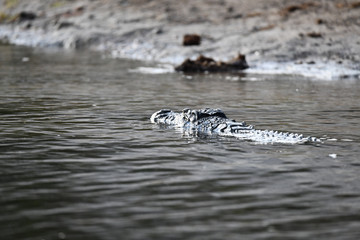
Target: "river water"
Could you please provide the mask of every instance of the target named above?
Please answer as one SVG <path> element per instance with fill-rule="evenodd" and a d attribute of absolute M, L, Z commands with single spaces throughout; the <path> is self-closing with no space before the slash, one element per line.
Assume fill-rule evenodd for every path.
<path fill-rule="evenodd" d="M 0 46 L 0 221 L 1 239 L 142 239 L 350 239 L 360 239 L 360 81 L 349 80 L 325 81 L 285 76 L 237 75 L 198 75 L 186 76 L 178 73 L 146 74 L 139 67 L 157 67 L 149 63 L 105 58 L 95 53 L 67 53 L 10 46 Z M 231 118 L 253 124 L 258 128 L 288 131 L 324 138 L 324 143 L 290 145 L 278 144 L 261 144 L 222 137 L 205 137 L 187 136 L 174 129 L 165 129 L 150 123 L 149 118 L 152 113 L 162 108 L 180 110 L 186 107 L 195 108 L 209 107 L 220 108 Z"/>

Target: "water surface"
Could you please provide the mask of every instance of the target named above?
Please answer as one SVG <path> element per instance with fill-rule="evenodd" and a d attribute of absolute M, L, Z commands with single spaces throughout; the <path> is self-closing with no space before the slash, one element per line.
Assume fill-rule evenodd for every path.
<path fill-rule="evenodd" d="M 154 67 L 150 63 L 109 59 L 93 53 L 63 53 L 0 45 L 0 171 L 1 239 L 229 239 L 360 239 L 360 123 L 360 81 L 324 81 L 287 76 L 233 75 L 197 75 L 187 76 L 175 73 L 157 74 L 144 74 L 135 70 L 139 67 Z M 328 139 L 323 143 L 292 145 L 275 144 L 265 145 L 230 138 L 185 136 L 177 130 L 161 128 L 150 123 L 149 118 L 152 113 L 162 108 L 180 110 L 186 107 L 194 108 L 211 107 L 221 108 L 231 118 L 252 124 L 261 129 L 270 129 L 295 132 Z"/>

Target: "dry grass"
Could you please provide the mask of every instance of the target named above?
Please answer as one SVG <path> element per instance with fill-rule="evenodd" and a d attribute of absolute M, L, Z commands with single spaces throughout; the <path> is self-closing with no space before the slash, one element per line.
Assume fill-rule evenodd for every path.
<path fill-rule="evenodd" d="M 6 0 L 4 4 L 5 4 L 5 8 L 9 9 L 10 8 L 16 7 L 18 5 L 19 1 L 20 0 Z"/>

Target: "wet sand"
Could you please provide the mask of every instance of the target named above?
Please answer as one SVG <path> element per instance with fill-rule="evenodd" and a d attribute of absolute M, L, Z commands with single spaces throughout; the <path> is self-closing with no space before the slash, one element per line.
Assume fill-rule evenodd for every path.
<path fill-rule="evenodd" d="M 239 53 L 245 54 L 250 67 L 247 71 L 252 73 L 295 74 L 324 79 L 351 78 L 360 78 L 360 17 L 360 1 L 337 1 L 333 0 L 319 1 L 302 1 L 258 0 L 249 1 L 229 0 L 194 1 L 148 0 L 119 1 L 111 0 L 94 1 L 88 0 L 67 1 L 61 0 L 34 0 L 30 1 L 0 0 L 0 38 L 4 42 L 39 47 L 54 47 L 66 49 L 90 49 L 104 52 L 107 56 L 145 60 L 178 65 L 187 58 L 195 59 L 200 53 L 218 60 L 229 60 Z M 183 35 L 192 33 L 201 35 L 201 46 L 182 46 Z"/>

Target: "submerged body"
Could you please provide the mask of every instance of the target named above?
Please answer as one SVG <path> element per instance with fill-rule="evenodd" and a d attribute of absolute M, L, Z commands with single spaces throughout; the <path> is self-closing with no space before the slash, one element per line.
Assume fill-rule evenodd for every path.
<path fill-rule="evenodd" d="M 252 125 L 248 125 L 244 122 L 238 122 L 228 119 L 224 113 L 219 109 L 206 108 L 198 110 L 185 109 L 181 112 L 177 113 L 167 109 L 163 109 L 154 113 L 150 119 L 152 123 L 171 125 L 180 127 L 189 132 L 192 133 L 216 134 L 222 136 L 232 136 L 241 139 L 254 141 L 264 143 L 285 143 L 290 144 L 312 142 L 320 141 L 316 138 L 312 137 L 304 137 L 298 134 L 264 130 L 257 130 Z"/>

